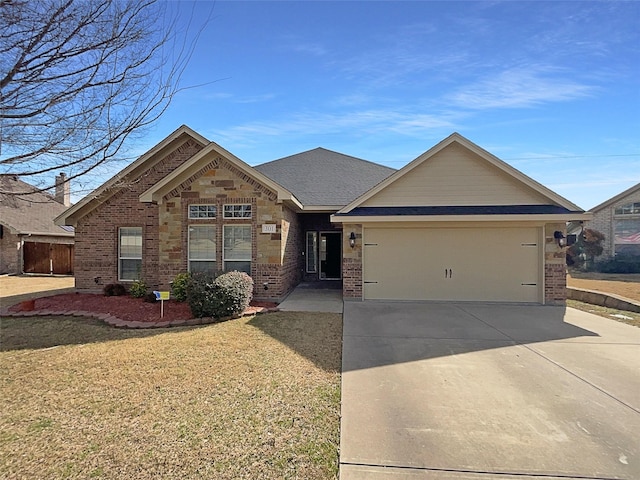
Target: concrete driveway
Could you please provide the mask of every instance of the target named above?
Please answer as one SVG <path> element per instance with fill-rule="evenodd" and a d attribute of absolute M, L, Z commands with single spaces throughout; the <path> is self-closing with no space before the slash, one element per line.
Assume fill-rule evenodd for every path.
<path fill-rule="evenodd" d="M 459 480 L 544 478 L 617 479 L 640 479 L 640 329 L 571 309 L 557 307 L 403 302 L 346 302 L 344 308 L 341 444 L 341 480 L 368 479 L 430 479 Z"/>

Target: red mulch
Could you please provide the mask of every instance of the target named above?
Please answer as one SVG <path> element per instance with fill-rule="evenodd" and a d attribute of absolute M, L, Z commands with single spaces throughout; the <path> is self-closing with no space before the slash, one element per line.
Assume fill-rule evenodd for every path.
<path fill-rule="evenodd" d="M 92 294 L 70 293 L 35 299 L 35 310 L 66 311 L 86 311 L 96 313 L 107 313 L 126 321 L 156 322 L 161 320 L 160 315 L 161 306 L 160 302 L 152 303 L 145 302 L 141 299 L 125 296 L 106 296 L 99 294 Z M 194 318 L 187 303 L 169 300 L 164 302 L 164 320 L 185 320 Z M 268 302 L 251 302 L 251 306 L 245 313 L 255 313 L 262 308 L 273 308 L 277 304 Z M 16 312 L 24 310 L 20 303 L 9 308 L 9 311 Z"/>

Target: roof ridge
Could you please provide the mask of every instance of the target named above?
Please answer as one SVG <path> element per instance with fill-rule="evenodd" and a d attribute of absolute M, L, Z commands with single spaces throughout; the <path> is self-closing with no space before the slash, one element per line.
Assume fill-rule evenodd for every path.
<path fill-rule="evenodd" d="M 391 171 L 396 171 L 396 169 L 376 162 L 358 157 L 319 146 L 314 148 L 306 150 L 283 157 L 259 164 L 253 167 L 260 167 L 268 165 L 298 156 L 319 150 L 323 151 L 328 152 L 355 160 L 373 165 L 378 167 L 382 167 Z"/>

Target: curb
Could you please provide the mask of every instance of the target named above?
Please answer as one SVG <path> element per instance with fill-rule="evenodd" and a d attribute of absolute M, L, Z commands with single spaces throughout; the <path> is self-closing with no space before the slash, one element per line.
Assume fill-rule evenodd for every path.
<path fill-rule="evenodd" d="M 567 287 L 567 299 L 575 300 L 595 305 L 603 306 L 620 310 L 640 313 L 640 303 L 628 298 L 612 294 L 605 293 L 597 291 L 572 287 Z"/>
<path fill-rule="evenodd" d="M 0 317 L 14 317 L 12 318 L 43 316 L 62 316 L 85 317 L 99 320 L 111 327 L 117 328 L 140 329 L 163 328 L 204 325 L 208 324 L 217 323 L 231 319 L 281 311 L 276 307 L 272 308 L 256 307 L 256 311 L 246 311 L 236 317 L 214 318 L 210 317 L 202 318 L 194 318 L 182 320 L 161 320 L 152 322 L 128 321 L 119 318 L 107 313 L 100 313 L 84 311 L 62 311 L 40 310 L 14 312 L 10 312 L 6 309 L 0 310 Z"/>

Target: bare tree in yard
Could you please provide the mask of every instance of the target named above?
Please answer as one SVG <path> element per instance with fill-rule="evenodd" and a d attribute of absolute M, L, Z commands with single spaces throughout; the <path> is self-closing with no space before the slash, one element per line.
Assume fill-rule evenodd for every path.
<path fill-rule="evenodd" d="M 16 175 L 44 190 L 53 187 L 54 172 L 67 171 L 69 180 L 80 177 L 107 162 L 121 158 L 125 141 L 158 118 L 163 113 L 178 90 L 180 78 L 188 62 L 201 30 L 186 29 L 182 34 L 177 29 L 177 13 L 169 13 L 168 3 L 154 0 L 0 0 L 0 174 Z"/>

